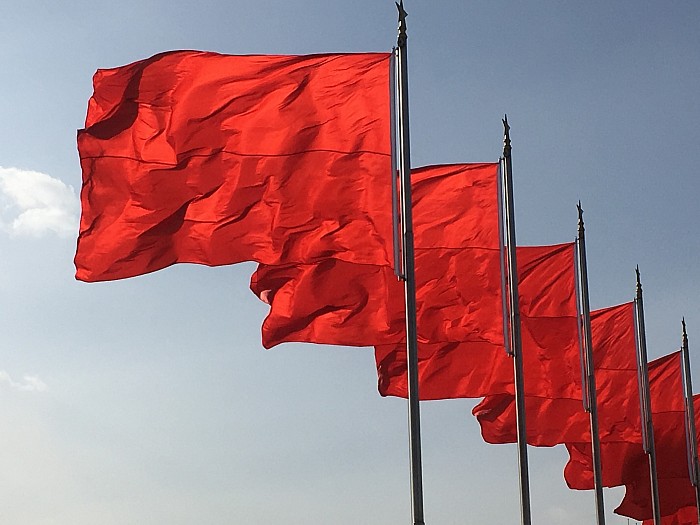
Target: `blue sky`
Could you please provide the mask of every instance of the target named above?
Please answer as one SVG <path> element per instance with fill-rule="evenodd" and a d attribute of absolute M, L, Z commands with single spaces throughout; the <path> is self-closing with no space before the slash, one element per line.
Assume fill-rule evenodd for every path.
<path fill-rule="evenodd" d="M 29 0 L 6 7 L 0 20 L 0 205 L 0 316 L 5 340 L 0 348 L 0 495 L 0 521 L 11 525 L 302 524 L 409 524 L 410 518 L 406 402 L 377 395 L 372 349 L 289 344 L 263 351 L 259 330 L 266 309 L 247 289 L 252 264 L 213 268 L 184 265 L 120 282 L 84 284 L 73 279 L 80 176 L 74 133 L 83 123 L 95 69 L 118 66 L 170 49 L 199 49 L 235 54 L 260 53 L 288 54 L 390 50 L 396 39 L 396 12 L 392 1 L 205 1 L 197 2 L 75 1 L 62 4 Z M 496 160 L 501 152 L 501 116 L 507 112 L 512 128 L 517 233 L 519 244 L 550 244 L 574 240 L 578 199 L 585 209 L 591 305 L 599 308 L 633 299 L 635 264 L 642 269 L 650 359 L 675 350 L 680 344 L 680 317 L 687 317 L 692 360 L 700 365 L 700 283 L 697 221 L 700 102 L 700 5 L 696 2 L 433 2 L 408 0 L 412 164 Z M 517 523 L 519 514 L 516 447 L 484 445 L 470 412 L 473 399 L 422 403 L 425 511 L 427 524 Z M 564 450 L 530 448 L 533 522 L 544 525 L 592 523 L 594 514 L 593 494 L 568 491 L 563 480 Z M 605 493 L 610 525 L 628 523 L 611 513 L 623 494 L 611 489 Z"/>

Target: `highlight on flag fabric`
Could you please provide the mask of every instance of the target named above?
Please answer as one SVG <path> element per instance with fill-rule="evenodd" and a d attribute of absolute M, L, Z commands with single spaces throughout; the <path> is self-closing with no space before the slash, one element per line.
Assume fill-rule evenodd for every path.
<path fill-rule="evenodd" d="M 637 392 L 637 377 L 634 305 L 631 302 L 591 312 L 591 330 L 598 403 L 600 442 L 640 440 L 639 415 L 639 398 Z M 590 418 L 583 406 L 581 392 L 577 390 L 575 397 L 550 397 L 543 395 L 526 395 L 525 402 L 527 417 L 527 443 L 536 446 L 552 446 L 569 442 L 590 442 Z M 517 431 L 515 409 L 515 397 L 509 394 L 486 396 L 472 411 L 479 423 L 484 440 L 489 443 L 516 443 Z M 525 381 L 538 383 L 543 380 L 536 375 L 538 371 L 524 367 Z"/>
<path fill-rule="evenodd" d="M 581 381 L 578 356 L 578 341 L 574 257 L 574 243 L 567 243 L 553 246 L 517 247 L 522 334 L 522 352 L 525 369 L 529 369 L 540 381 L 525 381 L 525 392 L 530 395 L 580 397 Z M 418 370 L 421 399 L 440 399 L 484 396 L 489 394 L 514 393 L 512 359 L 506 354 L 503 339 L 503 312 L 501 300 L 500 269 L 497 253 L 488 267 L 493 274 L 487 279 L 495 284 L 493 290 L 486 298 L 493 316 L 478 319 L 484 324 L 476 326 L 472 334 L 456 331 L 453 339 L 446 342 L 418 341 Z M 375 352 L 380 394 L 401 397 L 408 396 L 406 351 L 401 345 L 376 345 Z M 461 279 L 473 278 L 474 272 L 460 266 Z M 482 274 L 476 273 L 477 279 L 483 279 Z M 455 324 L 464 322 L 457 317 Z"/>
<path fill-rule="evenodd" d="M 335 54 L 300 56 L 236 56 L 196 51 L 172 51 L 114 69 L 98 70 L 94 77 L 94 93 L 89 102 L 85 128 L 78 131 L 78 147 L 83 174 L 82 213 L 75 263 L 77 279 L 89 282 L 139 276 L 180 262 L 221 265 L 250 260 L 268 264 L 307 263 L 333 258 L 356 263 L 391 266 L 392 258 L 391 171 L 389 53 Z"/>
<path fill-rule="evenodd" d="M 417 291 L 418 336 L 420 341 L 452 341 L 469 337 L 481 340 L 500 340 L 501 325 L 498 211 L 498 163 L 431 165 L 412 170 L 413 213 Z M 358 346 L 394 343 L 402 345 L 405 339 L 404 289 L 391 268 L 357 264 L 333 259 L 306 265 L 276 266 L 260 264 L 251 279 L 251 290 L 271 306 L 262 328 L 263 345 L 268 348 L 280 343 L 293 341 Z"/>

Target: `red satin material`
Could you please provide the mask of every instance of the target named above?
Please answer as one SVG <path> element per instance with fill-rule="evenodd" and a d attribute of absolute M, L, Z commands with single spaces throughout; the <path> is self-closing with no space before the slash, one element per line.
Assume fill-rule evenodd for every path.
<path fill-rule="evenodd" d="M 637 393 L 637 378 L 633 302 L 591 312 L 591 327 L 598 402 L 598 413 L 601 442 L 639 440 L 639 406 Z M 552 446 L 568 442 L 590 442 L 590 420 L 582 405 L 581 392 L 577 389 L 571 397 L 555 397 L 541 393 L 535 396 L 527 395 L 525 399 L 527 442 L 535 446 Z M 502 394 L 487 397 L 474 407 L 473 413 L 478 419 L 484 440 L 489 443 L 515 443 L 517 439 L 514 395 Z M 526 368 L 525 381 L 543 381 Z M 569 355 L 579 375 L 580 371 L 574 356 Z M 619 392 L 634 392 L 634 396 L 620 396 Z M 558 370 L 551 370 L 556 375 Z"/>
<path fill-rule="evenodd" d="M 151 272 L 179 262 L 221 265 L 250 260 L 271 264 L 308 263 L 330 258 L 379 266 L 391 264 L 390 160 L 389 53 L 294 56 L 234 56 L 194 51 L 174 51 L 110 70 L 98 70 L 94 77 L 94 93 L 89 103 L 85 129 L 78 131 L 78 147 L 83 173 L 82 214 L 76 258 L 76 278 L 86 281 L 118 279 Z"/>
<path fill-rule="evenodd" d="M 517 248 L 524 367 L 535 380 L 525 380 L 525 392 L 532 395 L 565 396 L 580 396 L 581 379 L 578 364 L 578 344 L 575 296 L 574 246 L 570 243 L 553 246 Z M 482 320 L 483 328 L 474 332 L 474 336 L 466 338 L 458 332 L 457 337 L 448 343 L 419 342 L 418 349 L 419 394 L 421 399 L 436 399 L 474 397 L 502 393 L 514 394 L 513 377 L 513 360 L 506 355 L 503 345 L 500 283 L 489 297 L 494 315 Z M 408 395 L 406 354 L 405 346 L 397 345 L 376 346 L 375 356 L 377 363 L 380 394 L 404 397 Z M 479 333 L 494 335 L 478 338 Z M 500 275 L 497 265 L 491 270 Z"/>
<path fill-rule="evenodd" d="M 649 377 L 659 488 L 661 515 L 671 515 L 683 507 L 695 504 L 695 494 L 690 483 L 687 467 L 684 421 L 683 390 L 681 375 L 680 352 L 675 352 L 649 363 Z M 641 437 L 632 442 L 601 443 L 601 459 L 604 487 L 626 485 L 625 497 L 615 512 L 638 520 L 650 519 L 653 515 L 651 499 L 648 457 L 642 449 Z M 589 443 L 567 443 L 570 458 L 565 470 L 565 479 L 569 487 L 577 489 L 593 489 L 592 462 Z M 696 410 L 700 408 L 700 396 L 694 396 Z M 633 397 L 636 391 L 619 397 Z M 636 424 L 640 425 L 639 415 Z"/>
<path fill-rule="evenodd" d="M 419 338 L 424 341 L 449 341 L 474 338 L 500 341 L 500 275 L 498 239 L 497 163 L 430 166 L 412 170 L 413 207 Z M 268 348 L 285 341 L 295 341 L 362 346 L 404 342 L 404 287 L 389 268 L 347 263 L 343 261 L 322 261 L 315 264 L 287 267 L 260 265 L 251 278 L 251 290 L 272 306 L 263 326 L 263 344 Z"/>
<path fill-rule="evenodd" d="M 686 459 L 686 443 L 684 423 L 684 416 L 676 406 L 675 410 L 653 415 L 656 449 L 660 508 L 662 516 L 668 516 L 663 523 L 677 519 L 695 520 L 690 523 L 697 523 L 698 516 L 695 491 L 690 481 Z M 645 468 L 640 474 L 638 478 L 626 485 L 625 496 L 615 513 L 641 520 L 654 517 L 651 499 L 649 469 Z M 696 441 L 700 444 L 700 435 L 697 431 L 700 426 L 700 395 L 695 395 L 693 401 L 696 417 Z M 682 509 L 692 506 L 693 513 Z"/>

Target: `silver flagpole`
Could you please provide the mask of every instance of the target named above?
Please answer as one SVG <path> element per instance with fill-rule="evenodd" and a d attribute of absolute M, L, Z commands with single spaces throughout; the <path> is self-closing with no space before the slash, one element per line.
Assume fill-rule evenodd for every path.
<path fill-rule="evenodd" d="M 700 471 L 696 433 L 696 425 L 693 401 L 691 372 L 688 341 L 685 321 L 683 318 L 682 323 L 682 345 L 681 349 L 682 357 L 685 409 L 686 425 L 686 437 L 689 473 L 690 480 L 695 490 L 698 519 L 700 524 L 700 481 L 699 477 Z"/>
<path fill-rule="evenodd" d="M 656 458 L 653 427 L 648 372 L 648 364 L 644 318 L 643 296 L 639 268 L 636 267 L 636 296 L 635 300 L 637 328 L 637 355 L 638 377 L 640 396 L 640 404 L 642 427 L 642 434 L 644 451 L 648 455 L 651 485 L 651 492 L 654 520 L 654 525 L 661 525 Z"/>
<path fill-rule="evenodd" d="M 514 379 L 516 406 L 517 440 L 519 456 L 519 474 L 521 509 L 521 525 L 531 525 L 531 517 L 527 442 L 525 418 L 525 400 L 523 380 L 523 369 L 517 269 L 516 254 L 515 219 L 513 196 L 511 144 L 509 132 L 510 128 L 506 116 L 503 120 L 504 134 L 503 165 L 506 234 L 510 314 L 510 335 L 511 339 L 510 352 L 514 360 Z"/>
<path fill-rule="evenodd" d="M 403 276 L 405 288 L 406 323 L 407 348 L 409 423 L 409 442 L 411 466 L 412 513 L 414 525 L 424 525 L 420 425 L 416 306 L 416 293 L 414 259 L 414 243 L 412 225 L 412 208 L 411 187 L 409 119 L 406 14 L 402 0 L 397 5 L 399 16 L 398 38 L 397 42 L 398 52 L 398 66 L 399 136 L 400 146 L 399 169 L 400 174 L 403 262 Z"/>
<path fill-rule="evenodd" d="M 583 358 L 585 378 L 584 395 L 584 407 L 589 412 L 591 436 L 593 466 L 597 525 L 605 525 L 605 514 L 603 494 L 602 474 L 600 456 L 600 446 L 598 422 L 596 386 L 594 367 L 589 298 L 585 238 L 585 232 L 581 202 L 577 204 L 578 214 L 578 255 L 580 298 L 583 329 Z"/>

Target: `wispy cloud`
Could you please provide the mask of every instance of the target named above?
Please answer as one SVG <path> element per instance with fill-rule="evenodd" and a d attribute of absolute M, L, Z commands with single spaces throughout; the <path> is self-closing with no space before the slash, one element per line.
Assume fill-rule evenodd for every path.
<path fill-rule="evenodd" d="M 0 382 L 9 385 L 13 390 L 28 392 L 45 392 L 49 387 L 37 376 L 25 375 L 22 380 L 22 382 L 15 382 L 6 371 L 0 370 Z"/>
<path fill-rule="evenodd" d="M 65 237 L 77 235 L 79 204 L 74 189 L 58 179 L 40 172 L 11 168 L 0 167 L 0 228 L 13 235 L 41 236 L 48 233 L 52 233 Z"/>

